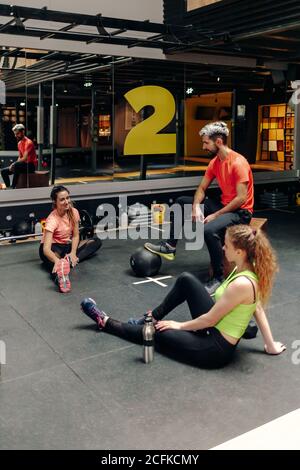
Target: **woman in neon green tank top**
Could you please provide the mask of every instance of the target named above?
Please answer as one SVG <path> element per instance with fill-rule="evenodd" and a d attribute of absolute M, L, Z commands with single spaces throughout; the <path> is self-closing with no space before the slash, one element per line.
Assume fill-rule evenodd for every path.
<path fill-rule="evenodd" d="M 215 293 L 215 301 L 210 297 L 201 281 L 190 273 L 183 273 L 179 276 L 174 285 L 161 304 L 152 311 L 156 329 L 155 342 L 156 347 L 162 352 L 185 362 L 192 363 L 200 367 L 211 368 L 222 367 L 230 362 L 236 349 L 237 344 L 243 335 L 253 314 L 262 334 L 265 345 L 264 349 L 267 354 L 278 355 L 286 349 L 282 343 L 274 341 L 268 321 L 262 305 L 266 304 L 271 293 L 274 276 L 277 270 L 276 256 L 267 238 L 261 231 L 255 232 L 247 225 L 236 225 L 228 228 L 226 232 L 224 249 L 228 261 L 232 262 L 237 266 Z M 97 307 L 95 302 L 91 299 L 85 299 L 82 303 L 82 311 L 97 323 L 99 328 L 104 331 L 134 342 L 141 343 L 143 325 L 138 323 L 134 324 L 123 323 L 111 318 Z M 192 320 L 181 322 L 162 319 L 185 300 L 188 304 Z"/>

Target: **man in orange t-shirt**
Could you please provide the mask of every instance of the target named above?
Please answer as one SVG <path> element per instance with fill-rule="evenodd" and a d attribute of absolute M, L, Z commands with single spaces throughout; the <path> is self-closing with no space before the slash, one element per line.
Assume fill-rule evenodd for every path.
<path fill-rule="evenodd" d="M 204 239 L 207 245 L 211 260 L 213 272 L 213 277 L 205 287 L 211 295 L 221 283 L 223 279 L 223 251 L 222 247 L 226 228 L 231 225 L 238 224 L 246 224 L 250 223 L 253 211 L 254 199 L 253 174 L 246 158 L 230 149 L 227 145 L 227 138 L 230 132 L 225 122 L 216 122 L 206 125 L 200 132 L 203 142 L 203 149 L 207 151 L 212 158 L 197 190 L 194 197 L 186 196 L 179 197 L 176 201 L 183 209 L 185 204 L 192 204 L 192 220 L 204 222 Z M 145 248 L 169 260 L 175 259 L 177 241 L 175 234 L 174 221 L 171 225 L 170 239 L 157 245 L 146 243 Z M 221 201 L 215 201 L 204 196 L 206 191 L 215 177 L 221 189 Z M 200 206 L 201 202 L 205 206 L 203 215 Z"/>
<path fill-rule="evenodd" d="M 15 189 L 18 181 L 19 175 L 23 173 L 27 174 L 30 173 L 34 173 L 37 165 L 37 158 L 34 145 L 32 141 L 27 137 L 25 135 L 25 127 L 21 124 L 16 124 L 12 129 L 18 142 L 18 146 L 19 156 L 16 162 L 12 163 L 9 167 L 2 169 L 1 174 L 7 189 L 10 187 L 10 180 L 9 175 L 13 175 L 13 179 L 11 187 Z"/>

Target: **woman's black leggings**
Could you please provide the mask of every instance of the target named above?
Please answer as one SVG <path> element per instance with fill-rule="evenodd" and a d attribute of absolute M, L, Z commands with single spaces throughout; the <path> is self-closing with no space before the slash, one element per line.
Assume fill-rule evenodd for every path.
<path fill-rule="evenodd" d="M 222 367 L 231 361 L 236 347 L 229 343 L 216 328 L 208 328 L 204 330 L 194 331 L 170 330 L 155 333 L 155 348 L 165 354 L 183 362 L 186 362 L 204 368 L 215 368 Z M 179 276 L 171 290 L 160 305 L 153 310 L 152 314 L 155 319 L 159 320 L 163 318 L 176 307 L 187 300 L 191 315 L 193 319 L 208 312 L 214 303 L 210 296 L 201 282 L 193 274 L 185 272 Z M 143 344 L 142 332 L 143 326 L 124 323 L 109 318 L 105 326 L 104 331 L 139 344 Z"/>
<path fill-rule="evenodd" d="M 86 240 L 77 248 L 76 254 L 80 262 L 90 257 L 102 246 L 102 241 L 96 236 L 91 239 Z M 71 252 L 71 247 L 72 247 L 71 243 L 67 244 L 61 244 L 53 243 L 51 246 L 51 250 L 55 253 L 61 258 L 63 258 Z M 41 242 L 39 250 L 39 255 L 41 259 L 51 274 L 55 263 L 52 262 L 45 256 L 43 250 L 44 246 Z"/>

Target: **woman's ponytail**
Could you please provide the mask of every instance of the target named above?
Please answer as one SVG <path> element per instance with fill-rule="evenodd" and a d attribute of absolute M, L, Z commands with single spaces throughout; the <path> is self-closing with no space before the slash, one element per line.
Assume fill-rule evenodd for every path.
<path fill-rule="evenodd" d="M 230 240 L 236 249 L 240 248 L 246 251 L 248 260 L 253 266 L 254 271 L 258 277 L 259 297 L 262 304 L 266 304 L 271 294 L 275 275 L 278 270 L 277 257 L 267 237 L 260 229 L 256 230 L 252 230 L 250 226 L 246 225 L 236 225 L 228 228 L 227 231 Z"/>

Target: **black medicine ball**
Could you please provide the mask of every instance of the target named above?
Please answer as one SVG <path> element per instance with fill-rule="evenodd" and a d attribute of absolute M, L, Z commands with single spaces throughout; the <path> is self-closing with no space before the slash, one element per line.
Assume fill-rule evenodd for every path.
<path fill-rule="evenodd" d="M 159 255 L 154 254 L 142 247 L 135 251 L 132 255 L 130 259 L 130 265 L 136 276 L 141 277 L 145 277 L 157 275 L 159 271 L 162 263 L 161 258 Z"/>

